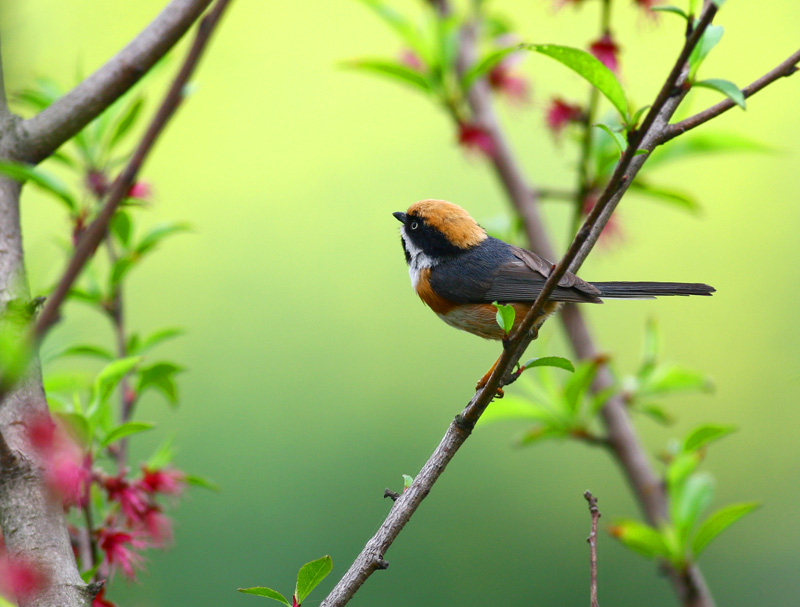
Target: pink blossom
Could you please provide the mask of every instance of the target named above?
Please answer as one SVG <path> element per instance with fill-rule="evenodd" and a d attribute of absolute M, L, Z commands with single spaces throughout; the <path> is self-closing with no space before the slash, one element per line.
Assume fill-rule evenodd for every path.
<path fill-rule="evenodd" d="M 502 62 L 490 70 L 488 77 L 488 81 L 492 89 L 506 97 L 510 102 L 521 105 L 529 101 L 529 83 L 523 76 L 514 73 L 506 62 Z"/>
<path fill-rule="evenodd" d="M 460 122 L 458 126 L 458 143 L 468 152 L 486 156 L 491 158 L 497 153 L 496 144 L 491 134 L 484 128 L 476 124 L 466 123 Z"/>
<path fill-rule="evenodd" d="M 606 32 L 602 37 L 594 42 L 590 46 L 590 52 L 610 70 L 615 73 L 618 73 L 619 65 L 619 47 L 614 41 L 610 32 Z"/>
<path fill-rule="evenodd" d="M 4 554 L 0 558 L 0 591 L 7 596 L 14 596 L 20 599 L 24 599 L 36 594 L 46 586 L 48 581 L 46 575 L 36 564 Z"/>
<path fill-rule="evenodd" d="M 131 185 L 127 193 L 127 198 L 134 198 L 142 200 L 149 200 L 152 195 L 152 188 L 150 184 L 144 181 L 137 181 Z"/>
<path fill-rule="evenodd" d="M 107 492 L 109 500 L 118 502 L 122 511 L 125 515 L 130 523 L 134 524 L 142 522 L 142 518 L 148 507 L 146 494 L 138 484 L 132 484 L 125 478 L 124 471 L 115 477 L 109 477 L 104 480 L 104 486 Z"/>
<path fill-rule="evenodd" d="M 105 573 L 109 575 L 113 569 L 120 568 L 129 579 L 135 579 L 135 570 L 141 568 L 143 561 L 143 557 L 135 551 L 147 548 L 147 543 L 134 532 L 128 533 L 112 529 L 100 528 L 99 533 L 99 546 L 105 554 Z"/>
<path fill-rule="evenodd" d="M 82 504 L 91 475 L 91 461 L 89 457 L 84 457 L 80 449 L 60 426 L 56 425 L 47 415 L 40 415 L 28 420 L 26 427 L 28 438 L 33 448 L 42 458 L 46 482 L 49 488 L 63 501 L 65 506 Z"/>
<path fill-rule="evenodd" d="M 170 519 L 162 513 L 160 509 L 156 506 L 150 506 L 141 518 L 141 524 L 142 528 L 147 534 L 155 547 L 162 548 L 171 543 L 173 537 L 172 530 L 172 525 Z"/>
<path fill-rule="evenodd" d="M 186 486 L 185 480 L 187 476 L 181 471 L 173 468 L 151 469 L 143 465 L 142 470 L 143 477 L 139 483 L 142 489 L 151 494 L 161 493 L 162 494 L 178 496 L 182 493 Z"/>
<path fill-rule="evenodd" d="M 581 107 L 577 105 L 569 103 L 560 98 L 554 98 L 547 109 L 546 114 L 546 122 L 548 127 L 554 135 L 558 136 L 570 122 L 579 122 L 584 118 L 584 113 Z"/>
<path fill-rule="evenodd" d="M 399 60 L 402 64 L 409 68 L 419 72 L 425 72 L 425 65 L 416 53 L 409 49 L 403 49 L 400 53 Z"/>
<path fill-rule="evenodd" d="M 634 0 L 634 3 L 643 9 L 652 17 L 657 17 L 656 13 L 651 8 L 663 2 L 663 0 Z"/>

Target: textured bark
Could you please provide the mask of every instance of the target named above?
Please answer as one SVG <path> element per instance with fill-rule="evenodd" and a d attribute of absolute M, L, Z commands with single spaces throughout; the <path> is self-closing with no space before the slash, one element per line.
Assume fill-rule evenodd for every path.
<path fill-rule="evenodd" d="M 35 454 L 31 452 L 25 437 L 25 420 L 37 414 L 48 414 L 38 361 L 34 360 L 24 378 L 17 383 L 5 397 L 0 407 L 0 431 L 6 450 L 0 460 L 0 522 L 7 552 L 13 558 L 20 558 L 37 566 L 48 581 L 43 591 L 20 602 L 22 607 L 57 606 L 89 606 L 93 595 L 79 576 L 72 551 L 60 501 L 53 500 L 43 481 L 42 468 Z M 2 178 L 0 182 L 0 300 L 4 310 L 10 299 L 29 298 L 24 269 L 19 210 L 20 183 Z"/>

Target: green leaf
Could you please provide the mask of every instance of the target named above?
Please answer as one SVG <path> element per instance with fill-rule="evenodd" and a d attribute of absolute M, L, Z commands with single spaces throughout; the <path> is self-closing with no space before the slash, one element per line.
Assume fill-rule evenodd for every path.
<path fill-rule="evenodd" d="M 135 248 L 136 254 L 140 256 L 150 251 L 156 246 L 165 238 L 176 233 L 188 231 L 190 226 L 184 223 L 173 223 L 169 222 L 159 224 L 152 228 L 142 239 Z"/>
<path fill-rule="evenodd" d="M 720 439 L 732 433 L 738 429 L 734 426 L 726 425 L 707 424 L 700 426 L 691 432 L 684 441 L 683 449 L 688 452 L 697 451 L 712 442 Z"/>
<path fill-rule="evenodd" d="M 148 351 L 160 344 L 166 341 L 182 335 L 186 332 L 184 329 L 176 327 L 171 327 L 156 331 L 149 335 L 136 345 L 136 349 L 137 353 L 143 353 Z"/>
<path fill-rule="evenodd" d="M 508 394 L 501 400 L 495 400 L 486 410 L 480 419 L 479 424 L 483 424 L 496 421 L 512 419 L 541 421 L 547 425 L 551 425 L 556 422 L 556 418 L 553 412 L 549 409 L 540 404 L 532 402 L 527 399 Z"/>
<path fill-rule="evenodd" d="M 572 372 L 576 371 L 571 361 L 563 357 L 551 356 L 547 356 L 548 357 L 533 358 L 529 360 L 522 365 L 525 369 L 536 367 L 551 367 L 560 368 Z"/>
<path fill-rule="evenodd" d="M 173 461 L 175 454 L 175 450 L 172 445 L 172 439 L 170 438 L 160 445 L 147 461 L 147 467 L 151 469 L 160 469 L 165 467 Z"/>
<path fill-rule="evenodd" d="M 437 19 L 437 32 L 439 47 L 439 67 L 443 74 L 453 70 L 458 52 L 458 45 L 460 29 L 460 24 L 458 19 L 454 16 Z"/>
<path fill-rule="evenodd" d="M 374 11 L 379 17 L 401 37 L 403 41 L 425 61 L 429 63 L 431 59 L 429 50 L 424 40 L 412 23 L 392 8 L 377 0 L 360 0 L 366 5 Z"/>
<path fill-rule="evenodd" d="M 108 433 L 101 443 L 101 447 L 104 448 L 126 437 L 154 428 L 156 424 L 141 422 L 127 422 L 118 426 Z"/>
<path fill-rule="evenodd" d="M 137 391 L 140 394 L 144 393 L 147 389 L 152 388 L 156 389 L 162 393 L 172 405 L 178 403 L 178 392 L 174 377 L 178 374 L 185 370 L 184 368 L 169 362 L 160 362 L 140 369 Z"/>
<path fill-rule="evenodd" d="M 677 495 L 671 495 L 672 507 L 672 520 L 678 532 L 682 547 L 689 532 L 694 526 L 701 513 L 710 505 L 714 491 L 714 482 L 709 474 L 696 473 L 690 476 L 682 486 Z"/>
<path fill-rule="evenodd" d="M 674 416 L 658 405 L 652 404 L 645 404 L 643 405 L 636 405 L 635 410 L 649 417 L 658 423 L 666 426 L 674 424 L 676 420 Z"/>
<path fill-rule="evenodd" d="M 55 414 L 64 424 L 68 431 L 77 441 L 82 446 L 87 447 L 91 445 L 92 438 L 89 423 L 86 417 L 80 413 L 76 412 L 55 412 Z"/>
<path fill-rule="evenodd" d="M 469 91 L 474 82 L 483 77 L 512 53 L 520 50 L 516 47 L 509 47 L 491 51 L 480 60 L 468 68 L 462 78 L 461 85 L 464 92 Z"/>
<path fill-rule="evenodd" d="M 667 483 L 669 494 L 677 494 L 680 490 L 680 488 L 686 480 L 697 468 L 700 463 L 701 459 L 700 455 L 696 452 L 682 452 L 675 456 L 667 468 Z"/>
<path fill-rule="evenodd" d="M 718 91 L 729 98 L 735 103 L 743 109 L 746 109 L 746 104 L 743 92 L 732 82 L 722 79 L 708 79 L 694 82 L 692 86 L 707 88 Z"/>
<path fill-rule="evenodd" d="M 132 257 L 124 256 L 115 260 L 112 267 L 109 279 L 110 285 L 112 288 L 120 284 L 127 274 L 134 266 L 136 262 Z"/>
<path fill-rule="evenodd" d="M 620 133 L 612 129 L 609 125 L 598 123 L 593 125 L 593 126 L 601 129 L 607 133 L 612 139 L 616 145 L 619 151 L 620 155 L 624 154 L 627 147 L 627 142 L 624 136 Z"/>
<path fill-rule="evenodd" d="M 759 506 L 757 502 L 747 502 L 727 506 L 715 512 L 704 521 L 698 530 L 696 535 L 692 543 L 692 551 L 695 557 L 699 555 L 707 546 L 707 545 L 729 526 Z"/>
<path fill-rule="evenodd" d="M 504 332 L 507 337 L 513 328 L 515 317 L 515 311 L 512 305 L 504 304 L 500 304 L 496 301 L 491 304 L 497 309 L 496 316 L 496 322 Z"/>
<path fill-rule="evenodd" d="M 433 88 L 431 81 L 426 75 L 411 68 L 395 62 L 383 60 L 357 60 L 345 64 L 343 66 L 375 73 L 386 76 L 392 79 L 412 86 L 418 88 L 427 93 L 431 92 Z"/>
<path fill-rule="evenodd" d="M 122 358 L 110 363 L 103 368 L 97 376 L 94 383 L 95 393 L 101 401 L 105 401 L 110 395 L 124 376 L 131 372 L 141 361 L 141 357 L 137 356 Z"/>
<path fill-rule="evenodd" d="M 144 104 L 144 100 L 140 95 L 130 103 L 116 122 L 111 129 L 111 134 L 108 147 L 112 148 L 120 141 L 124 138 L 135 124 Z"/>
<path fill-rule="evenodd" d="M 659 5 L 650 7 L 650 10 L 656 12 L 664 12 L 676 14 L 682 17 L 688 21 L 689 19 L 689 15 L 681 9 L 674 6 L 670 6 Z"/>
<path fill-rule="evenodd" d="M 724 27 L 712 24 L 708 25 L 702 36 L 690 55 L 688 61 L 690 68 L 690 79 L 693 79 L 699 67 L 711 51 L 719 42 L 724 32 Z"/>
<path fill-rule="evenodd" d="M 651 107 L 649 104 L 638 109 L 633 115 L 631 119 L 627 125 L 630 128 L 634 128 L 638 125 L 640 120 L 646 111 Z"/>
<path fill-rule="evenodd" d="M 281 602 L 289 607 L 292 607 L 291 603 L 282 595 L 276 591 L 266 587 L 253 587 L 249 588 L 238 588 L 237 591 L 245 594 L 249 594 L 273 599 L 277 601 Z"/>
<path fill-rule="evenodd" d="M 113 360 L 115 357 L 113 353 L 106 349 L 96 346 L 88 344 L 69 346 L 61 351 L 48 357 L 48 361 L 55 360 L 55 359 L 70 356 L 84 356 L 97 358 L 108 361 Z"/>
<path fill-rule="evenodd" d="M 56 177 L 34 166 L 10 161 L 0 161 L 0 172 L 5 175 L 22 183 L 29 181 L 41 189 L 53 195 L 64 203 L 68 210 L 73 213 L 77 212 L 78 204 L 76 199 L 62 182 Z"/>
<path fill-rule="evenodd" d="M 708 376 L 700 372 L 677 365 L 665 365 L 655 368 L 649 376 L 643 381 L 637 396 L 647 396 L 671 394 L 682 392 L 713 392 L 713 383 Z"/>
<path fill-rule="evenodd" d="M 580 75 L 601 92 L 619 112 L 624 120 L 627 116 L 627 100 L 623 88 L 614 74 L 594 56 L 583 50 L 570 47 L 546 44 L 524 44 L 520 47 L 544 54 L 562 63 Z"/>
<path fill-rule="evenodd" d="M 121 243 L 127 247 L 130 243 L 132 232 L 132 224 L 130 216 L 125 210 L 120 209 L 116 211 L 110 223 L 109 228 L 112 234 L 114 234 Z"/>
<path fill-rule="evenodd" d="M 623 520 L 615 522 L 611 527 L 610 530 L 611 535 L 623 543 L 627 547 L 636 552 L 650 558 L 669 556 L 669 550 L 660 532 L 656 529 L 638 521 L 634 520 Z"/>
<path fill-rule="evenodd" d="M 210 490 L 214 492 L 219 492 L 221 487 L 212 480 L 204 477 L 196 475 L 186 475 L 185 480 L 187 484 L 198 487 L 203 488 Z"/>
<path fill-rule="evenodd" d="M 571 413 L 577 413 L 584 395 L 588 390 L 593 381 L 599 367 L 597 363 L 593 361 L 580 363 L 574 374 L 567 381 L 564 390 L 564 400 L 567 410 Z"/>
<path fill-rule="evenodd" d="M 295 596 L 299 604 L 302 604 L 305 599 L 316 586 L 329 574 L 332 569 L 332 561 L 331 557 L 326 555 L 318 559 L 305 564 L 298 572 Z"/>
<path fill-rule="evenodd" d="M 669 161 L 696 155 L 725 152 L 743 152 L 774 153 L 776 149 L 761 142 L 734 133 L 720 132 L 701 132 L 693 134 L 689 134 L 675 139 L 664 146 L 659 147 L 648 161 L 648 167 L 653 167 Z"/>
<path fill-rule="evenodd" d="M 700 206 L 696 199 L 690 195 L 683 192 L 653 185 L 637 179 L 631 184 L 631 190 L 643 195 L 665 202 L 677 207 L 695 214 L 699 214 L 701 210 Z"/>
<path fill-rule="evenodd" d="M 409 475 L 403 474 L 402 477 L 404 481 L 404 490 L 409 488 L 412 484 L 414 480 L 414 478 Z"/>

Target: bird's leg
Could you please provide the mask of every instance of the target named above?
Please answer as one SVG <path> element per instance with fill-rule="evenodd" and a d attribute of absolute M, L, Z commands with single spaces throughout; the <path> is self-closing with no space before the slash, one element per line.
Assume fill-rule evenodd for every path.
<path fill-rule="evenodd" d="M 485 387 L 487 383 L 490 376 L 491 376 L 500 360 L 500 356 L 498 358 L 489 370 L 478 382 L 476 386 L 476 391 L 481 389 Z M 501 398 L 505 395 L 503 389 L 498 387 L 496 393 L 496 398 Z"/>

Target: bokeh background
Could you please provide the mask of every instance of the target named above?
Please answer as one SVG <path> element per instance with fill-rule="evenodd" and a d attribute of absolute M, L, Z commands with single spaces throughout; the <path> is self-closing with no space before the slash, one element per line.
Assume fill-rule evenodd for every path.
<path fill-rule="evenodd" d="M 333 555 L 334 572 L 306 602 L 312 606 L 322 599 L 388 513 L 383 487 L 401 488 L 401 473 L 415 475 L 500 349 L 496 345 L 448 328 L 420 304 L 410 288 L 392 213 L 421 198 L 445 198 L 461 204 L 482 222 L 508 212 L 508 203 L 485 163 L 463 156 L 448 118 L 412 90 L 337 67 L 343 59 L 394 55 L 401 48 L 390 32 L 358 2 L 280 2 L 235 1 L 199 70 L 195 92 L 172 123 L 143 172 L 157 193 L 144 221 L 187 220 L 194 230 L 171 240 L 132 276 L 128 295 L 131 324 L 144 330 L 180 325 L 189 333 L 158 352 L 185 364 L 180 410 L 172 411 L 156 395 L 143 402 L 138 419 L 159 422 L 159 429 L 136 440 L 134 454 L 145 458 L 166 436 L 175 435 L 180 467 L 216 480 L 220 494 L 195 489 L 176 512 L 176 545 L 167 553 L 152 553 L 139 585 L 116 581 L 109 595 L 124 605 L 254 605 L 263 599 L 238 595 L 237 586 L 267 585 L 290 594 L 299 565 L 325 554 Z M 799 442 L 800 323 L 796 322 L 800 165 L 800 77 L 776 83 L 748 103 L 747 113 L 734 109 L 708 129 L 732 131 L 771 145 L 773 154 L 719 154 L 663 166 L 651 179 L 695 194 L 703 204 L 700 218 L 633 195 L 621 204 L 622 242 L 593 254 L 581 273 L 587 278 L 705 281 L 719 289 L 714 298 L 612 303 L 587 310 L 600 342 L 622 373 L 636 368 L 646 318 L 657 317 L 665 335 L 664 358 L 706 371 L 716 382 L 715 394 L 671 399 L 667 404 L 680 421 L 667 429 L 636 419 L 652 454 L 702 421 L 736 424 L 741 430 L 712 448 L 705 466 L 718 480 L 714 505 L 756 499 L 764 507 L 731 528 L 709 548 L 700 562 L 719 605 L 790 605 L 800 592 Z M 392 566 L 370 578 L 352 605 L 584 604 L 588 600 L 587 509 L 581 494 L 588 487 L 599 497 L 604 523 L 639 513 L 616 466 L 604 453 L 571 442 L 551 442 L 520 450 L 512 445 L 526 425 L 510 421 L 478 428 L 386 557 Z M 2 4 L 3 63 L 10 92 L 48 75 L 67 88 L 121 47 L 157 13 L 163 1 L 20 0 Z M 727 31 L 702 73 L 747 84 L 797 49 L 800 4 L 791 0 L 726 3 L 717 20 Z M 584 100 L 585 84 L 545 57 L 529 57 L 521 67 L 534 84 L 531 107 L 500 110 L 531 180 L 554 187 L 570 186 L 575 159 L 572 146 L 552 144 L 541 111 L 553 93 Z M 682 22 L 670 14 L 652 22 L 628 0 L 614 3 L 614 23 L 623 46 L 624 83 L 640 106 L 651 100 L 679 48 Z M 600 599 L 612 605 L 674 605 L 673 594 L 652 563 L 626 550 L 604 533 L 600 540 Z M 585 46 L 596 34 L 599 3 L 554 11 L 552 1 L 494 1 L 529 41 Z M 53 237 L 67 228 L 58 204 L 32 190 L 23 196 L 25 246 L 32 289 L 40 293 L 59 273 L 62 261 Z M 106 323 L 73 303 L 45 350 L 78 341 L 112 342 Z M 557 323 L 549 323 L 537 352 L 567 354 Z M 554 202 L 545 213 L 563 248 L 568 211 Z M 151 110 L 184 48 L 152 82 Z M 714 92 L 702 92 L 690 100 L 695 110 L 717 101 Z M 397 0 L 398 9 L 415 11 L 415 1 Z"/>

